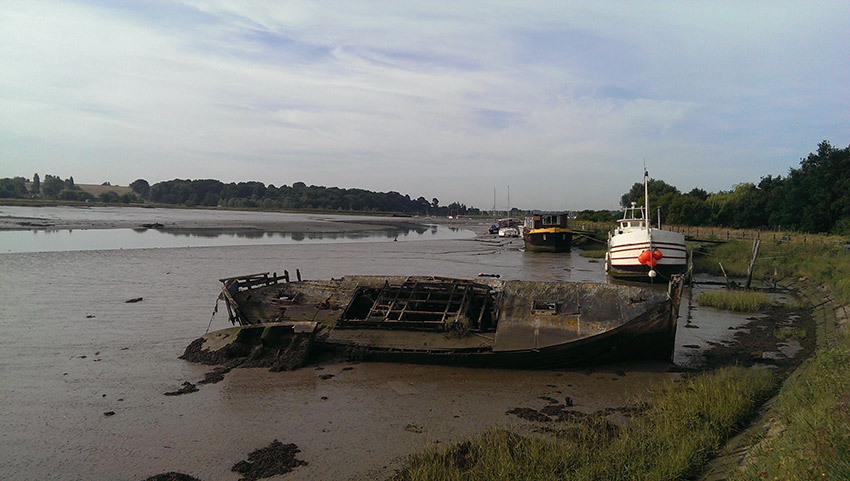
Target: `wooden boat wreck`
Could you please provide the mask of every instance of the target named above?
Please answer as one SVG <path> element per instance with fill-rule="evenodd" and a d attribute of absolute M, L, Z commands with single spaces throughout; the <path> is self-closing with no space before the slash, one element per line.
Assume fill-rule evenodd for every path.
<path fill-rule="evenodd" d="M 207 334 L 189 346 L 195 355 L 185 358 L 210 363 L 239 356 L 258 357 L 264 352 L 288 357 L 291 369 L 305 360 L 310 352 L 330 351 L 361 360 L 425 363 L 478 367 L 530 369 L 550 369 L 634 359 L 672 360 L 682 282 L 676 277 L 665 290 L 607 284 L 482 280 L 430 277 L 376 276 L 348 276 L 338 279 L 292 281 L 288 277 L 265 273 L 224 279 L 219 299 L 224 302 L 234 327 Z M 294 356 L 289 352 L 294 345 L 301 352 Z"/>

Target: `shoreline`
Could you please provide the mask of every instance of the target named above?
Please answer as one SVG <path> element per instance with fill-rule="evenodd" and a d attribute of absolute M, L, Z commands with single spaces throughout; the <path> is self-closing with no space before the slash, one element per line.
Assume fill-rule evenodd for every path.
<path fill-rule="evenodd" d="M 12 206 L 2 205 L 0 209 L 0 231 L 91 229 L 136 229 L 153 228 L 168 231 L 198 231 L 243 232 L 257 231 L 277 233 L 349 233 L 382 230 L 407 229 L 421 229 L 434 224 L 471 229 L 475 226 L 486 224 L 486 219 L 450 219 L 439 217 L 395 217 L 385 214 L 355 213 L 351 212 L 339 213 L 286 212 L 255 210 L 207 209 L 193 209 L 166 207 L 57 205 L 53 206 Z M 16 215 L 3 212 L 12 209 L 45 209 L 45 216 Z M 91 216 L 62 217 L 59 211 L 78 213 L 89 211 Z"/>

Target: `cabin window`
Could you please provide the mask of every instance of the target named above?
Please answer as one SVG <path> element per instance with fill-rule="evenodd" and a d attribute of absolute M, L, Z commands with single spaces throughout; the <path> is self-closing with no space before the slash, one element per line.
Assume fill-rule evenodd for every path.
<path fill-rule="evenodd" d="M 547 239 L 546 233 L 545 235 L 544 233 L 542 237 L 544 241 Z"/>

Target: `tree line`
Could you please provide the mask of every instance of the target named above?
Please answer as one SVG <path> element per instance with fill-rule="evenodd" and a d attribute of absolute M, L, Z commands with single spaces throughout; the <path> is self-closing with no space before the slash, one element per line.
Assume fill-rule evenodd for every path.
<path fill-rule="evenodd" d="M 376 192 L 355 188 L 349 189 L 319 186 L 296 182 L 290 186 L 266 185 L 257 181 L 224 183 L 218 180 L 208 179 L 189 180 L 175 179 L 150 185 L 145 179 L 138 179 L 129 185 L 133 192 L 121 195 L 111 191 L 95 196 L 82 190 L 74 184 L 73 177 L 63 180 L 57 176 L 46 174 L 43 183 L 36 172 L 31 182 L 22 177 L 0 179 L 0 197 L 11 198 L 36 198 L 73 201 L 96 201 L 108 203 L 126 203 L 147 202 L 194 207 L 198 206 L 294 210 L 305 209 L 343 211 L 386 212 L 433 215 L 480 215 L 480 210 L 458 202 L 443 206 L 437 198 L 429 200 L 421 196 L 415 199 L 397 192 Z"/>
<path fill-rule="evenodd" d="M 722 227 L 746 229 L 777 229 L 813 233 L 850 234 L 850 146 L 843 149 L 833 147 L 828 141 L 822 141 L 816 151 L 802 159 L 799 168 L 790 168 L 788 176 L 765 176 L 757 183 L 746 182 L 737 184 L 730 190 L 713 193 L 697 188 L 685 193 L 662 180 L 650 179 L 648 185 L 651 210 L 660 206 L 663 220 L 667 224 Z M 640 206 L 644 205 L 644 188 L 642 183 L 636 183 L 620 199 L 621 207 L 627 207 L 634 201 Z M 604 221 L 613 220 L 617 215 L 607 211 L 581 211 L 578 219 Z M 650 212 L 650 216 L 655 220 L 657 212 Z"/>
<path fill-rule="evenodd" d="M 686 193 L 661 180 L 651 178 L 648 182 L 651 207 L 660 207 L 663 221 L 668 224 L 754 229 L 778 229 L 803 232 L 828 232 L 838 234 L 850 234 L 850 146 L 840 149 L 823 140 L 815 151 L 802 160 L 798 168 L 791 168 L 787 176 L 765 176 L 757 183 L 737 183 L 731 190 L 711 193 L 697 187 Z M 479 209 L 456 202 L 441 207 L 438 199 L 415 198 L 392 191 L 385 192 L 307 185 L 302 182 L 278 187 L 257 182 L 225 183 L 212 179 L 189 180 L 175 179 L 150 185 L 145 179 L 138 179 L 129 185 L 133 192 L 119 196 L 114 192 L 108 192 L 96 198 L 75 185 L 72 177 L 65 180 L 53 175 L 45 175 L 43 182 L 36 173 L 31 183 L 21 177 L 0 179 L 0 197 L 15 198 L 39 197 L 49 199 L 118 203 L 149 202 L 172 205 L 276 209 L 312 209 L 436 215 L 476 215 L 481 213 Z M 578 220 L 612 221 L 618 217 L 617 213 L 605 210 L 585 210 L 577 213 Z M 643 183 L 636 183 L 620 199 L 621 206 L 626 207 L 632 202 L 644 205 Z"/>

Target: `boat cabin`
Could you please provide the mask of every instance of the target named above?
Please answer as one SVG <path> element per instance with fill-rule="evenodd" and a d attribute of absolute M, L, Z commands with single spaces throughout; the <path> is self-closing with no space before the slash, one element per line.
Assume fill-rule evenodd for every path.
<path fill-rule="evenodd" d="M 560 214 L 537 214 L 525 218 L 525 224 L 526 228 L 531 229 L 539 229 L 559 227 L 562 228 L 568 228 L 568 216 L 565 212 Z"/>

